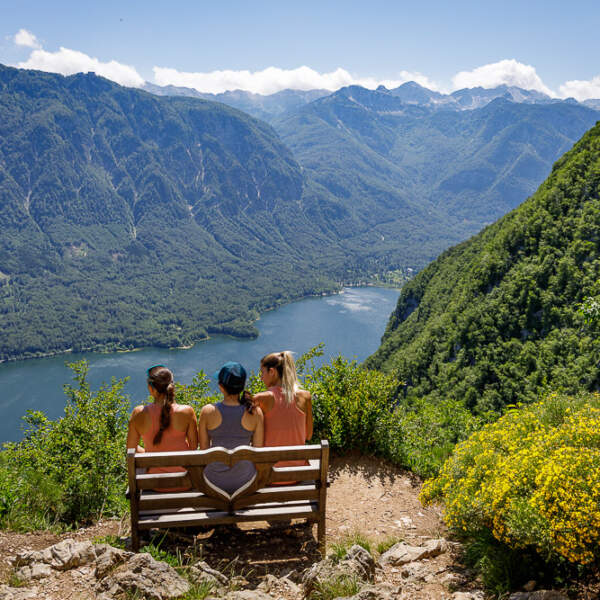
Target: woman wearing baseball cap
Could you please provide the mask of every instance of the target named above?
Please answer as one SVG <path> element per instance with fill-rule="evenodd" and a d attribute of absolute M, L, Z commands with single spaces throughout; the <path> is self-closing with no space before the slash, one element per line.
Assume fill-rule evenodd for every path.
<path fill-rule="evenodd" d="M 218 372 L 218 383 L 224 399 L 216 404 L 205 405 L 200 412 L 198 427 L 199 445 L 202 450 L 211 447 L 221 447 L 232 449 L 242 445 L 263 446 L 263 415 L 261 409 L 253 405 L 251 395 L 244 390 L 247 375 L 243 366 L 236 362 L 226 362 Z M 241 461 L 230 467 L 217 461 L 206 466 L 203 474 L 208 483 L 231 496 L 237 491 L 244 488 L 252 482 L 256 475 L 256 469 L 251 461 Z"/>

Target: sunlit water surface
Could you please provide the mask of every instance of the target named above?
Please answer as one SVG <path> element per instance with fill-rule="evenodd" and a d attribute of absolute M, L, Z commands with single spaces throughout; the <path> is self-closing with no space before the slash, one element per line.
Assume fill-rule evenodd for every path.
<path fill-rule="evenodd" d="M 250 340 L 216 336 L 187 350 L 174 350 L 151 348 L 125 353 L 80 353 L 0 364 L 0 406 L 2 417 L 0 424 L 0 441 L 18 440 L 22 437 L 21 418 L 28 409 L 41 410 L 50 418 L 55 418 L 62 413 L 65 402 L 63 384 L 71 382 L 71 373 L 65 363 L 85 358 L 89 364 L 89 382 L 94 390 L 103 382 L 110 382 L 111 378 L 129 378 L 124 390 L 134 404 L 146 397 L 146 368 L 156 364 L 166 364 L 174 373 L 177 381 L 189 384 L 200 369 L 211 375 L 227 360 L 239 360 L 249 371 L 258 371 L 259 359 L 271 351 L 292 350 L 298 355 L 321 342 L 325 344 L 325 355 L 316 361 L 317 365 L 339 354 L 362 361 L 377 349 L 389 317 L 396 304 L 400 292 L 392 289 L 364 287 L 360 288 L 345 288 L 341 295 L 305 299 L 266 313 L 255 323 L 260 333 L 258 339 Z"/>

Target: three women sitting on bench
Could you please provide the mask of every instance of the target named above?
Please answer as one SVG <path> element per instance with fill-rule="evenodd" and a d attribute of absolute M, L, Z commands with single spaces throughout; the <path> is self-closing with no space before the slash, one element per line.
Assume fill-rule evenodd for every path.
<path fill-rule="evenodd" d="M 138 452 L 159 452 L 189 450 L 202 449 L 219 446 L 231 449 L 242 445 L 271 446 L 303 445 L 312 437 L 313 427 L 311 392 L 300 389 L 292 355 L 288 351 L 268 354 L 261 359 L 261 378 L 268 390 L 253 396 L 245 391 L 246 371 L 240 363 L 228 362 L 219 370 L 218 383 L 224 399 L 219 403 L 206 405 L 201 409 L 198 424 L 192 406 L 175 404 L 173 374 L 160 364 L 148 370 L 148 389 L 154 400 L 152 404 L 135 408 L 130 419 L 127 443 L 127 448 L 137 448 Z M 209 464 L 203 471 L 207 482 L 231 495 L 254 479 L 257 471 L 251 461 L 241 461 L 231 467 L 219 462 Z M 156 472 L 171 472 L 185 470 L 180 467 L 165 467 L 152 470 Z M 306 464 L 302 461 L 285 461 L 275 466 L 293 466 Z M 144 441 L 145 449 L 138 445 L 141 437 Z M 181 491 L 171 489 L 158 491 Z"/>

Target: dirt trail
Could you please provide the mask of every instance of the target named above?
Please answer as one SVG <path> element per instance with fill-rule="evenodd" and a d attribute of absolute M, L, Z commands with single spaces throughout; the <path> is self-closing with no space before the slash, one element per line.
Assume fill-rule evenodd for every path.
<path fill-rule="evenodd" d="M 351 534 L 358 533 L 373 541 L 373 546 L 388 537 L 419 545 L 424 539 L 443 537 L 445 532 L 439 509 L 435 507 L 422 507 L 418 499 L 420 481 L 410 473 L 377 459 L 352 454 L 347 456 L 333 459 L 330 468 L 331 486 L 328 493 L 327 510 L 327 540 L 329 545 L 342 541 Z M 199 535 L 183 532 L 172 535 L 162 543 L 171 551 L 178 550 L 184 554 L 192 551 L 215 568 L 241 575 L 252 585 L 260 582 L 267 573 L 279 577 L 292 572 L 292 577 L 298 577 L 303 570 L 319 559 L 313 528 L 299 523 L 287 528 L 271 528 L 267 526 L 221 527 Z M 93 540 L 109 535 L 121 536 L 126 534 L 127 524 L 112 520 L 99 523 L 93 527 L 60 535 L 44 532 L 21 534 L 0 531 L 0 583 L 7 583 L 10 575 L 10 558 L 24 549 L 41 549 L 68 537 Z M 453 550 L 431 561 L 428 575 L 444 572 L 446 579 L 464 579 Z M 431 581 L 415 591 L 413 598 L 449 598 L 448 581 L 442 586 L 442 577 L 430 577 Z M 402 569 L 387 569 L 378 575 L 379 581 L 402 583 Z M 60 593 L 68 595 L 70 582 L 56 582 Z"/>

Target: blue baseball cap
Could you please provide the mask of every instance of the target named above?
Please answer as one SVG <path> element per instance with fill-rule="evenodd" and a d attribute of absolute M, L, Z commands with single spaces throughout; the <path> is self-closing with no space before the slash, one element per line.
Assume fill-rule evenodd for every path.
<path fill-rule="evenodd" d="M 237 362 L 229 361 L 222 366 L 218 373 L 218 382 L 233 391 L 240 391 L 244 389 L 247 376 L 247 372 L 241 364 Z"/>

